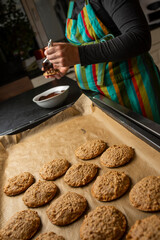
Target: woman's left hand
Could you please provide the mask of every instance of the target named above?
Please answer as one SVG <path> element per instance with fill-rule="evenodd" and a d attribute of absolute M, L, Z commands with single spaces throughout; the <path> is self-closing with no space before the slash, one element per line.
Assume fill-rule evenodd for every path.
<path fill-rule="evenodd" d="M 54 68 L 59 70 L 60 71 L 56 73 L 56 74 L 48 76 L 45 76 L 45 78 L 51 78 L 54 79 L 52 78 L 56 79 L 60 79 L 64 76 L 66 76 L 64 75 L 68 72 L 69 68 L 70 67 L 60 67 L 54 66 Z"/>
<path fill-rule="evenodd" d="M 77 46 L 74 46 L 68 43 L 56 42 L 58 43 L 53 43 L 52 47 L 49 48 L 44 51 L 46 52 L 44 52 L 48 60 L 54 65 L 59 68 L 62 67 L 69 67 L 80 63 L 80 60 L 78 48 Z"/>

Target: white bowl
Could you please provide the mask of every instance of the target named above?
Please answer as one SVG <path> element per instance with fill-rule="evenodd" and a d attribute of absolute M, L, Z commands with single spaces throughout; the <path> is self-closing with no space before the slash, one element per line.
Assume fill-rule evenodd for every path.
<path fill-rule="evenodd" d="M 51 108 L 55 107 L 59 105 L 67 98 L 69 90 L 69 86 L 67 85 L 65 86 L 61 86 L 55 87 L 43 92 L 42 93 L 37 95 L 33 98 L 33 102 L 34 102 L 41 107 L 46 108 Z M 43 100 L 40 100 L 38 99 L 42 96 L 46 96 L 52 93 L 54 93 L 55 92 L 60 94 L 57 95 Z M 59 92 L 64 91 L 61 93 Z"/>

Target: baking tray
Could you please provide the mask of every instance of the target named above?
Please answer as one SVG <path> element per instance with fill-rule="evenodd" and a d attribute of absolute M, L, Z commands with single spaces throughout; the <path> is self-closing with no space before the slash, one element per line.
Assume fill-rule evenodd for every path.
<path fill-rule="evenodd" d="M 131 177 L 131 187 L 123 196 L 116 200 L 109 202 L 101 202 L 92 197 L 91 192 L 92 182 L 83 187 L 77 188 L 71 188 L 63 181 L 63 176 L 54 181 L 59 189 L 55 199 L 56 199 L 64 193 L 71 191 L 76 192 L 87 198 L 88 206 L 83 216 L 73 223 L 64 227 L 59 227 L 52 224 L 47 217 L 46 210 L 50 203 L 40 208 L 35 208 L 41 218 L 42 225 L 34 239 L 42 232 L 53 231 L 59 235 L 64 236 L 66 240 L 80 240 L 79 234 L 79 230 L 85 215 L 97 206 L 107 205 L 111 205 L 116 207 L 125 214 L 128 224 L 128 229 L 137 220 L 151 215 L 154 213 L 141 212 L 130 205 L 128 196 L 129 192 L 133 185 L 144 177 L 151 175 L 160 175 L 160 171 L 159 152 L 147 143 L 143 141 L 124 126 L 103 111 L 87 97 L 82 95 L 75 104 L 61 112 L 53 116 L 36 127 L 32 129 L 13 135 L 0 136 L 0 185 L 1 191 L 8 178 L 26 170 L 35 176 L 36 181 L 40 180 L 39 170 L 43 164 L 56 158 L 66 158 L 72 164 L 79 162 L 74 153 L 75 149 L 86 141 L 95 138 L 99 138 L 105 141 L 110 146 L 117 144 L 127 144 L 135 149 L 135 156 L 131 162 L 118 168 L 111 170 L 117 170 L 125 173 Z M 22 200 L 23 194 L 13 197 L 7 197 L 3 192 L 0 196 L 0 221 L 1 227 L 16 212 L 22 210 L 27 209 Z M 100 165 L 99 157 L 89 161 L 99 166 L 99 170 L 98 174 L 101 175 L 109 169 Z M 9 157 L 5 158 L 5 150 Z M 160 215 L 157 211 L 155 214 Z"/>

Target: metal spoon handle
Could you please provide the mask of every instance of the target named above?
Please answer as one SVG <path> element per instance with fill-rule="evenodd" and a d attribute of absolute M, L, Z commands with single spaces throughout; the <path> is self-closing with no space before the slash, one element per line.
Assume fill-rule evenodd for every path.
<path fill-rule="evenodd" d="M 50 48 L 52 46 L 53 42 L 53 40 L 51 38 L 48 42 L 48 48 Z M 43 61 L 43 63 L 46 63 L 48 61 L 49 63 L 49 61 L 46 57 Z"/>
<path fill-rule="evenodd" d="M 48 42 L 48 47 L 49 49 L 52 45 L 53 44 L 53 40 L 51 38 Z"/>

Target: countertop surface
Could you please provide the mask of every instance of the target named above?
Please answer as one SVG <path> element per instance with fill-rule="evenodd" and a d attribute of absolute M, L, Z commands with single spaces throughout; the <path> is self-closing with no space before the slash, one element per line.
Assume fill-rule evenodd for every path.
<path fill-rule="evenodd" d="M 0 135 L 13 134 L 29 129 L 39 124 L 54 115 L 68 107 L 72 105 L 81 95 L 81 91 L 75 81 L 67 77 L 64 77 L 60 80 L 54 80 L 39 87 L 33 89 L 21 94 L 9 99 L 9 100 L 0 103 Z M 32 101 L 33 97 L 53 87 L 59 86 L 61 85 L 70 85 L 69 93 L 67 98 L 62 105 L 57 107 L 48 109 L 42 108 Z"/>

